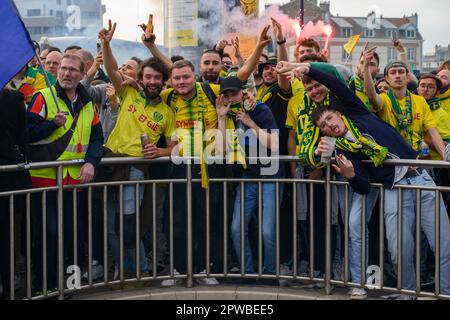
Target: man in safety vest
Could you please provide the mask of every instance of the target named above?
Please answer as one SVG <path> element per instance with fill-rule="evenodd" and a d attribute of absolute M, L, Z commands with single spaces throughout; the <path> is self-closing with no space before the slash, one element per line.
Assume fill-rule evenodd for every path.
<path fill-rule="evenodd" d="M 73 185 L 87 183 L 93 179 L 96 165 L 100 162 L 102 155 L 103 135 L 101 125 L 89 95 L 80 82 L 84 75 L 84 63 L 78 55 L 66 54 L 62 58 L 57 75 L 57 82 L 53 87 L 40 90 L 35 94 L 30 104 L 28 112 L 28 125 L 31 143 L 35 145 L 47 145 L 54 157 L 51 161 L 74 160 L 84 160 L 85 162 L 82 166 L 76 165 L 64 166 L 62 172 L 64 185 Z M 51 191 L 46 194 L 47 248 L 47 288 L 51 289 L 56 287 L 57 263 L 57 207 L 57 192 Z M 72 190 L 64 191 L 63 209 L 64 235 L 64 256 L 70 262 L 73 258 L 73 209 L 75 201 Z M 56 186 L 57 172 L 56 168 L 46 168 L 44 169 L 30 170 L 33 187 L 38 188 Z M 36 273 L 36 289 L 42 286 L 42 235 L 35 237 L 36 245 L 34 264 Z M 78 190 L 76 199 L 78 224 L 78 234 L 82 235 L 85 210 L 83 208 L 85 203 L 84 192 Z M 64 148 L 60 146 L 55 151 L 54 142 L 61 139 L 69 130 L 73 131 L 69 142 Z M 35 208 L 42 209 L 42 194 L 34 194 Z M 42 214 L 33 215 L 37 220 L 35 224 L 37 234 L 42 228 Z M 50 90 L 54 90 L 58 103 L 57 107 Z M 77 253 L 82 257 L 81 246 Z M 78 243 L 82 242 L 83 237 L 78 237 Z"/>

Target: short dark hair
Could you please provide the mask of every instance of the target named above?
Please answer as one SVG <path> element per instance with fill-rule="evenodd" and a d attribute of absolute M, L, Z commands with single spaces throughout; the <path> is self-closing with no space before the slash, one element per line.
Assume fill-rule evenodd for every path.
<path fill-rule="evenodd" d="M 421 76 L 418 81 L 418 86 L 420 86 L 421 81 L 425 79 L 432 79 L 435 81 L 437 89 L 437 91 L 441 92 L 443 85 L 442 81 L 436 76 L 430 73 L 429 73 Z"/>
<path fill-rule="evenodd" d="M 316 107 L 311 114 L 311 121 L 316 125 L 319 120 L 326 111 L 337 112 L 337 110 L 330 106 L 330 107 L 320 105 Z"/>
<path fill-rule="evenodd" d="M 217 54 L 220 58 L 221 61 L 222 56 L 220 52 L 213 49 L 205 49 L 202 53 L 200 58 L 201 60 L 203 56 L 208 53 Z"/>
<path fill-rule="evenodd" d="M 380 58 L 377 52 L 373 52 L 374 57 L 377 62 L 377 66 L 379 66 L 380 62 Z M 364 52 L 361 52 L 360 59 L 363 57 Z"/>
<path fill-rule="evenodd" d="M 138 63 L 139 67 L 140 67 L 143 62 L 143 60 L 137 57 L 133 56 L 134 57 L 129 58 L 129 60 L 132 60 Z"/>
<path fill-rule="evenodd" d="M 167 70 L 164 64 L 157 58 L 153 57 L 144 61 L 140 66 L 138 73 L 138 79 L 142 80 L 143 78 L 144 69 L 148 67 L 162 74 L 164 83 L 168 79 L 168 75 Z"/>
<path fill-rule="evenodd" d="M 171 75 L 173 70 L 176 69 L 180 69 L 184 67 L 188 67 L 193 71 L 191 72 L 195 72 L 195 68 L 191 61 L 187 60 L 188 59 L 184 59 L 182 60 L 176 61 L 172 66 L 169 71 L 170 76 Z"/>
<path fill-rule="evenodd" d="M 79 50 L 83 48 L 77 45 L 72 45 L 67 47 L 66 47 L 64 51 L 64 53 L 68 51 L 69 50 Z"/>
<path fill-rule="evenodd" d="M 61 53 L 61 50 L 59 48 L 51 46 L 50 46 L 46 48 L 49 54 L 50 53 L 56 51 L 60 53 Z"/>
<path fill-rule="evenodd" d="M 226 57 L 231 59 L 231 56 L 227 53 L 223 53 L 222 58 Z"/>
<path fill-rule="evenodd" d="M 305 74 L 302 77 L 302 81 L 304 85 L 311 83 L 313 81 L 314 81 L 316 80 L 312 78 Z"/>
<path fill-rule="evenodd" d="M 173 62 L 171 63 L 175 63 L 175 62 L 180 60 L 184 60 L 184 57 L 180 55 L 175 55 L 173 56 L 169 59 Z"/>
<path fill-rule="evenodd" d="M 302 46 L 306 47 L 313 48 L 318 52 L 320 52 L 320 46 L 318 42 L 312 38 L 303 38 L 299 40 L 296 47 L 296 51 L 298 51 L 299 47 Z"/>

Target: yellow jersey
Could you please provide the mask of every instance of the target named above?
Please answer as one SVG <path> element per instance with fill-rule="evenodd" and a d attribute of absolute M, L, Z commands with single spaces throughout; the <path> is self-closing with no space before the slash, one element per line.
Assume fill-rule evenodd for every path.
<path fill-rule="evenodd" d="M 191 99 L 187 100 L 180 97 L 175 93 L 173 88 L 165 90 L 161 93 L 162 99 L 170 106 L 174 113 L 175 119 L 175 134 L 178 141 L 179 156 L 199 156 L 201 151 L 203 140 L 203 134 L 205 134 L 207 147 L 213 142 L 215 135 L 215 131 L 218 127 L 218 120 L 215 106 L 209 100 L 202 88 L 200 83 L 196 82 L 196 94 Z M 220 85 L 214 84 L 210 84 L 212 90 L 217 97 L 220 91 Z"/>
<path fill-rule="evenodd" d="M 431 111 L 426 101 L 423 97 L 414 94 L 410 94 L 411 102 L 411 115 L 408 115 L 407 108 L 408 95 L 402 99 L 396 100 L 402 112 L 402 116 L 406 118 L 410 117 L 408 120 L 409 122 L 407 126 L 403 128 L 399 122 L 398 117 L 391 100 L 386 92 L 380 95 L 383 104 L 379 110 L 373 110 L 377 112 L 380 118 L 395 128 L 401 135 L 412 147 L 415 151 L 419 151 L 424 136 L 429 128 L 437 128 L 436 122 L 431 113 Z"/>
<path fill-rule="evenodd" d="M 450 115 L 450 89 L 447 90 L 447 91 L 436 97 L 440 99 L 440 104 L 441 108 L 445 111 Z"/>
<path fill-rule="evenodd" d="M 114 153 L 119 154 L 125 154 L 134 157 L 142 157 L 143 153 L 140 136 L 145 133 L 147 134 L 149 143 L 156 145 L 163 134 L 167 139 L 171 139 L 175 129 L 174 114 L 171 108 L 165 104 L 163 99 L 158 103 L 154 105 L 148 103 L 145 96 L 130 86 L 126 86 L 118 95 L 120 101 L 120 109 L 116 124 L 105 145 L 108 148 Z"/>

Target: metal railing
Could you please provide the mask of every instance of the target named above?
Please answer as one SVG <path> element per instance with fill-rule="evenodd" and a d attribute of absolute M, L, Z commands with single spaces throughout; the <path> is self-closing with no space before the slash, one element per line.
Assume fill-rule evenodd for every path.
<path fill-rule="evenodd" d="M 333 284 L 349 287 L 368 287 L 366 281 L 366 267 L 361 268 L 362 283 L 353 283 L 349 279 L 349 183 L 333 180 L 330 165 L 326 169 L 326 174 L 324 180 L 294 179 L 258 179 L 210 178 L 210 185 L 220 185 L 223 192 L 223 273 L 211 273 L 211 232 L 210 228 L 211 214 L 210 205 L 210 190 L 206 189 L 206 273 L 194 273 L 193 204 L 193 186 L 201 183 L 200 179 L 193 177 L 192 172 L 194 158 L 185 159 L 186 178 L 128 181 L 94 182 L 82 185 L 63 185 L 63 166 L 72 165 L 81 165 L 83 161 L 62 161 L 0 166 L 0 172 L 47 168 L 57 168 L 57 186 L 5 192 L 1 192 L 0 197 L 9 197 L 9 224 L 10 234 L 9 263 L 10 271 L 8 276 L 10 284 L 9 293 L 10 299 L 16 299 L 15 276 L 16 261 L 15 254 L 15 197 L 25 196 L 25 236 L 26 280 L 20 291 L 20 298 L 31 299 L 42 299 L 56 297 L 63 300 L 66 294 L 79 290 L 151 280 L 186 279 L 186 287 L 192 287 L 196 278 L 209 277 L 232 279 L 247 278 L 254 278 L 297 281 L 309 281 L 324 284 L 326 294 L 331 294 Z M 402 192 L 413 189 L 417 191 L 415 200 L 416 212 L 415 248 L 416 290 L 407 290 L 402 287 L 402 254 L 398 254 L 397 273 L 397 288 L 386 286 L 383 281 L 385 256 L 384 233 L 384 186 L 380 184 L 371 184 L 371 188 L 379 188 L 379 266 L 381 277 L 378 289 L 392 292 L 449 299 L 450 296 L 440 293 L 440 216 L 439 212 L 441 192 L 450 192 L 450 187 L 431 187 L 408 185 L 395 185 L 399 195 L 398 212 L 402 212 Z M 136 249 L 136 276 L 127 278 L 124 273 L 124 223 L 123 219 L 124 201 L 123 194 L 124 186 L 135 185 L 136 219 L 140 221 L 139 189 L 148 185 L 152 187 L 152 274 L 143 277 L 140 268 L 140 251 Z M 314 185 L 322 185 L 325 189 L 325 267 L 323 279 L 315 277 L 314 254 L 315 246 L 313 232 L 322 232 L 314 229 L 314 214 L 309 214 L 309 277 L 298 274 L 299 235 L 297 225 L 297 189 L 300 184 L 307 184 L 309 193 L 308 200 L 309 212 L 314 212 Z M 77 210 L 77 191 L 83 189 L 87 192 L 87 245 L 87 261 L 88 282 L 76 288 L 66 288 L 65 281 L 68 277 L 65 271 L 64 250 L 64 208 L 63 203 L 64 193 L 72 190 L 73 202 L 73 261 L 76 266 L 78 245 L 82 239 L 78 239 Z M 435 292 L 421 290 L 420 268 L 421 254 L 420 247 L 421 195 L 421 191 L 433 191 L 436 197 L 435 208 Z M 264 274 L 263 257 L 262 210 L 262 185 L 270 181 L 276 185 L 276 242 L 275 246 L 276 274 Z M 258 187 L 258 201 L 257 218 L 258 228 L 258 247 L 257 272 L 253 274 L 245 274 L 244 211 L 244 188 L 246 183 L 256 183 Z M 344 200 L 344 280 L 332 280 L 332 201 L 331 196 L 333 186 L 343 187 L 345 196 Z M 288 275 L 280 273 L 280 189 L 281 185 L 292 187 L 292 274 Z M 163 184 L 168 185 L 168 213 L 169 217 L 168 248 L 169 253 L 168 274 L 158 274 L 156 256 L 158 248 L 156 226 L 156 187 Z M 228 253 L 232 250 L 228 246 L 229 232 L 229 208 L 227 203 L 230 186 L 237 183 L 241 190 L 241 240 L 240 273 L 230 273 Z M 43 262 L 42 293 L 33 292 L 32 251 L 31 198 L 33 194 L 42 194 L 42 256 Z M 111 280 L 109 275 L 108 216 L 108 189 L 119 187 L 119 238 L 120 264 L 118 280 Z M 49 192 L 56 192 L 57 204 L 57 291 L 49 292 L 46 283 L 48 279 L 46 260 L 47 252 L 47 200 Z M 92 193 L 94 189 L 102 190 L 103 266 L 104 275 L 102 281 L 94 283 L 92 278 L 93 246 L 93 202 Z M 186 206 L 186 243 L 187 257 L 185 274 L 174 275 L 174 206 Z M 153 160 L 147 160 L 136 158 L 103 158 L 101 165 L 147 165 L 170 162 L 168 156 Z M 386 160 L 383 165 L 398 165 L 450 169 L 450 163 L 437 161 L 399 160 Z M 362 266 L 366 265 L 367 254 L 366 249 L 366 196 L 362 197 L 362 252 L 361 256 Z M 175 184 L 186 184 L 187 203 L 174 203 L 174 188 Z M 136 222 L 136 248 L 139 249 L 143 232 L 140 228 L 140 224 Z M 402 214 L 398 214 L 398 239 L 402 239 Z M 283 156 L 271 160 L 288 161 L 298 161 L 297 157 Z M 398 241 L 398 253 L 402 252 L 403 241 Z M 272 158 L 258 158 L 266 161 Z"/>

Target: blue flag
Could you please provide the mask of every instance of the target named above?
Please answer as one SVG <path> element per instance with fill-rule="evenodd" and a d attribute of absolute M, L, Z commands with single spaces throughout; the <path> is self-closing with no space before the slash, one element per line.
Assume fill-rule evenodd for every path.
<path fill-rule="evenodd" d="M 0 53 L 0 90 L 35 56 L 34 47 L 29 34 L 25 27 L 15 6 L 12 0 L 2 0 L 2 7 L 0 11 L 0 38 L 3 44 Z"/>

